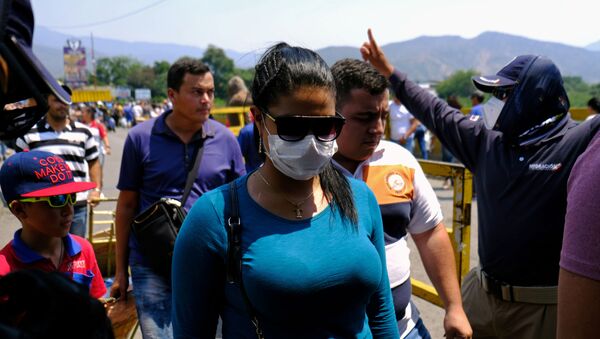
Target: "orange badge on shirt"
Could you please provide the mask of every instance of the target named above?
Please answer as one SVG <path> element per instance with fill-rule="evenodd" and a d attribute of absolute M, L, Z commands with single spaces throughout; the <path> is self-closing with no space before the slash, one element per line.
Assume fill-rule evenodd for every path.
<path fill-rule="evenodd" d="M 391 165 L 387 166 L 365 166 L 363 169 L 363 179 L 374 193 L 379 205 L 412 201 L 414 189 L 413 183 L 414 173 L 414 169 L 399 165 Z"/>

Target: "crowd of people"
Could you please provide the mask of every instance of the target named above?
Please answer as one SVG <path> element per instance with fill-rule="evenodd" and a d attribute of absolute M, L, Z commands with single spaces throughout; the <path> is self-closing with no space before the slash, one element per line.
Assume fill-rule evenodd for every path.
<path fill-rule="evenodd" d="M 216 88 L 211 70 L 198 59 L 182 58 L 172 64 L 167 75 L 168 101 L 147 113 L 149 119 L 131 126 L 122 153 L 116 214 L 116 277 L 107 292 L 91 244 L 85 239 L 88 203 L 95 204 L 103 188 L 101 155 L 111 153 L 107 135 L 129 111 L 134 119 L 145 114 L 141 105 L 107 107 L 102 103 L 74 107 L 75 114 L 69 114 L 69 90 L 38 70 L 29 70 L 45 80 L 12 97 L 14 84 L 4 66 L 0 85 L 16 102 L 35 96 L 37 107 L 8 107 L 13 101 L 2 102 L 4 119 L 13 118 L 1 131 L 2 138 L 16 137 L 15 154 L 6 159 L 0 170 L 0 188 L 9 209 L 22 226 L 0 252 L 0 334 L 9 338 L 27 334 L 37 337 L 61 332 L 51 325 L 54 314 L 41 307 L 44 290 L 55 297 L 59 291 L 79 322 L 73 337 L 111 338 L 110 325 L 96 299 L 103 297 L 126 299 L 132 286 L 143 338 L 214 338 L 219 328 L 224 338 L 431 338 L 411 297 L 408 237 L 413 238 L 428 275 L 445 305 L 443 326 L 446 338 L 591 338 L 600 334 L 600 252 L 597 244 L 600 207 L 595 196 L 599 184 L 600 120 L 595 116 L 579 124 L 569 116 L 570 105 L 559 69 L 549 58 L 535 55 L 518 55 L 495 74 L 474 77 L 473 114 L 464 115 L 454 97 L 443 100 L 416 84 L 389 62 L 370 30 L 360 50 L 363 60 L 343 59 L 330 66 L 314 51 L 280 42 L 267 50 L 257 64 L 250 91 L 239 79 L 230 81 L 231 104 L 248 106 L 252 124 L 237 138 L 222 124 L 210 118 Z M 478 235 L 479 265 L 470 271 L 459 287 L 451 242 L 444 227 L 440 204 L 410 148 L 421 126 L 435 135 L 449 153 L 473 173 L 478 196 Z M 155 244 L 173 222 L 170 212 L 156 213 L 161 201 L 169 201 L 187 217 L 158 262 Z M 2 65 L 21 67 L 2 48 Z M 152 238 L 132 225 L 141 224 L 157 232 Z M 589 101 L 590 114 L 598 114 L 598 100 Z M 392 141 L 382 140 L 389 118 Z M 17 10 L 27 10 L 27 1 L 15 1 Z M 10 33 L 23 35 L 17 22 Z M 31 286 L 41 286 L 33 292 L 23 293 Z M 62 273 L 45 275 L 33 270 Z M 484 103 L 482 92 L 491 97 Z"/>

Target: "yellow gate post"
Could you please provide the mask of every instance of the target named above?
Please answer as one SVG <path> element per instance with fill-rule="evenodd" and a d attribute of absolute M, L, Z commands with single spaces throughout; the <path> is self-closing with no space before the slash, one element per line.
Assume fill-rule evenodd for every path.
<path fill-rule="evenodd" d="M 452 177 L 454 181 L 453 208 L 452 227 L 447 229 L 451 240 L 455 256 L 459 285 L 462 281 L 462 278 L 468 273 L 470 260 L 470 234 L 472 191 L 472 174 L 463 165 L 436 161 L 424 160 L 418 160 L 425 174 L 444 177 Z M 438 306 L 443 307 L 443 303 L 434 287 L 416 279 L 411 279 L 413 294 Z"/>

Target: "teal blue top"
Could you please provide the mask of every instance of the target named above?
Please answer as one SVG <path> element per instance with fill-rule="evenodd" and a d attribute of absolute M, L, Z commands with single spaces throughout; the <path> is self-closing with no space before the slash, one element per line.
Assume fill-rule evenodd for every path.
<path fill-rule="evenodd" d="M 247 175 L 236 180 L 242 226 L 242 267 L 244 286 L 251 302 L 256 311 L 266 338 L 398 338 L 398 333 L 386 268 L 382 222 L 378 204 L 373 194 L 363 182 L 349 178 L 358 214 L 357 227 L 341 216 L 336 208 L 329 207 L 312 218 L 297 221 L 284 219 L 269 212 L 255 202 L 247 191 Z M 226 185 L 203 195 L 191 209 L 178 236 L 175 247 L 173 273 L 173 325 L 175 338 L 214 338 L 219 315 L 223 319 L 222 331 L 224 338 L 256 338 L 239 286 L 225 282 L 225 266 L 228 243 L 225 222 L 229 205 L 229 191 Z"/>

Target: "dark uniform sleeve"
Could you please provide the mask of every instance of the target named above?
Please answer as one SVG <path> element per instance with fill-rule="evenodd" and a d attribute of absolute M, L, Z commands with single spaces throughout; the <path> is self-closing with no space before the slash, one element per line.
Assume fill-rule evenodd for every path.
<path fill-rule="evenodd" d="M 484 139 L 490 139 L 489 142 L 500 141 L 500 133 L 486 129 L 480 117 L 472 117 L 465 115 L 457 109 L 448 106 L 446 102 L 436 97 L 416 84 L 407 79 L 406 74 L 395 72 L 389 79 L 396 95 L 412 114 L 439 138 L 440 142 L 452 152 L 470 171 L 475 172 L 478 156 L 482 150 Z"/>

